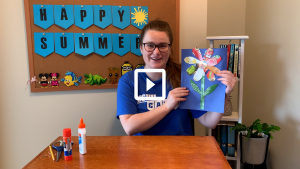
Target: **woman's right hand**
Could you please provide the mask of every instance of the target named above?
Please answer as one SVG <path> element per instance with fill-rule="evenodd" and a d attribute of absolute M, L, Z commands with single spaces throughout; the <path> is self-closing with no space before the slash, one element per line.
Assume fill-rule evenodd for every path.
<path fill-rule="evenodd" d="M 187 98 L 181 98 L 187 96 L 189 94 L 189 90 L 186 89 L 186 87 L 179 87 L 177 88 L 176 88 L 170 91 L 167 98 L 166 103 L 165 101 L 164 106 L 166 106 L 168 110 L 169 111 L 170 111 L 175 108 L 178 104 L 178 102 L 183 101 L 187 100 L 185 99 Z"/>

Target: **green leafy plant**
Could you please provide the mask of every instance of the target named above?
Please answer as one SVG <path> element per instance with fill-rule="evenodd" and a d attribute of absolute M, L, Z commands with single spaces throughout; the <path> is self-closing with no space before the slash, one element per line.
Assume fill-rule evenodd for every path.
<path fill-rule="evenodd" d="M 248 138 L 262 138 L 262 135 L 259 133 L 264 133 L 266 135 L 270 134 L 270 139 L 273 139 L 273 137 L 270 132 L 280 131 L 281 128 L 279 126 L 271 125 L 270 125 L 266 123 L 261 123 L 261 121 L 262 120 L 258 119 L 257 120 L 253 122 L 253 124 L 249 127 L 246 126 L 240 123 L 239 123 L 234 127 L 231 128 L 230 131 L 235 130 L 238 132 L 245 131 L 247 131 L 247 135 L 242 134 Z"/>

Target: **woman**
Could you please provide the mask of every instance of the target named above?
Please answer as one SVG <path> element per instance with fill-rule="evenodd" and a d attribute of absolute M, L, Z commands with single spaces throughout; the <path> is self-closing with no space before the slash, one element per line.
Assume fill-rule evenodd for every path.
<path fill-rule="evenodd" d="M 165 69 L 167 76 L 167 86 L 166 93 L 167 99 L 162 102 L 150 101 L 138 101 L 134 99 L 134 71 L 128 72 L 122 76 L 118 83 L 117 100 L 117 118 L 119 118 L 124 129 L 128 135 L 192 135 L 192 129 L 190 120 L 188 110 L 180 109 L 178 107 L 179 102 L 186 100 L 185 96 L 189 95 L 189 91 L 184 87 L 180 87 L 180 78 L 181 72 L 180 65 L 171 60 L 171 48 L 173 40 L 173 36 L 169 24 L 165 21 L 155 20 L 150 22 L 142 29 L 140 43 L 140 48 L 145 64 L 144 69 Z M 197 118 L 200 123 L 206 127 L 214 129 L 222 117 L 222 113 L 191 110 L 192 116 L 193 118 Z M 230 94 L 234 87 L 236 81 L 232 73 L 226 70 L 224 71 L 220 71 L 218 80 L 227 86 L 225 100 L 225 105 L 226 105 Z M 147 72 L 139 76 L 139 85 L 148 78 L 155 84 L 156 89 L 150 89 L 154 96 L 160 92 L 163 74 Z M 140 96 L 145 96 L 146 93 L 139 93 Z"/>

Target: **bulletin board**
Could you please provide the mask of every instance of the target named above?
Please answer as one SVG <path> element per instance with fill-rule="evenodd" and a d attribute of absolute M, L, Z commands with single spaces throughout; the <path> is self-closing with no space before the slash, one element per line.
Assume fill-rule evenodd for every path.
<path fill-rule="evenodd" d="M 44 29 L 34 24 L 34 18 L 33 5 L 39 4 L 50 5 L 100 5 L 123 6 L 148 6 L 148 21 L 158 19 L 166 21 L 170 24 L 174 37 L 172 49 L 173 53 L 173 58 L 175 62 L 179 63 L 179 0 L 127 0 L 125 1 L 121 0 L 117 1 L 107 0 L 103 0 L 99 1 L 93 0 L 24 0 L 27 40 L 30 78 L 36 76 L 37 81 L 30 84 L 31 88 L 31 92 L 45 92 L 58 91 L 79 90 L 98 89 L 117 88 L 117 84 L 113 84 L 109 83 L 108 70 L 109 67 L 118 67 L 119 75 L 118 81 L 121 76 L 121 67 L 127 60 L 134 68 L 139 64 L 144 64 L 142 56 L 138 56 L 130 52 L 130 51 L 123 56 L 120 56 L 112 52 L 105 56 L 102 56 L 96 53 L 92 53 L 86 56 L 81 55 L 74 52 L 66 57 L 64 57 L 54 52 L 46 57 L 43 57 L 35 53 L 34 40 L 34 32 L 46 33 L 48 32 L 55 33 L 66 33 L 70 32 L 75 33 L 97 33 L 140 34 L 141 30 L 130 24 L 129 26 L 124 29 L 120 29 L 112 25 L 112 24 L 103 29 L 93 24 L 85 30 L 73 24 L 68 29 L 64 29 L 55 24 L 46 29 Z M 39 75 L 41 73 L 51 73 L 55 72 L 59 74 L 58 80 L 60 81 L 65 75 L 66 71 L 72 71 L 78 76 L 82 77 L 81 81 L 78 86 L 67 87 L 63 82 L 60 82 L 59 87 L 51 87 L 49 84 L 47 88 L 41 88 Z M 107 78 L 107 80 L 104 84 L 92 86 L 84 83 L 84 74 L 89 74 L 89 73 Z M 47 79 L 50 81 L 50 77 Z"/>

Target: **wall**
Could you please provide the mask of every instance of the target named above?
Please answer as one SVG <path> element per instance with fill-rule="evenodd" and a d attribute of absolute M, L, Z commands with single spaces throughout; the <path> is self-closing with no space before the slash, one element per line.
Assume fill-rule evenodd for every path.
<path fill-rule="evenodd" d="M 77 135 L 77 127 L 80 117 L 83 117 L 87 130 L 87 135 L 91 136 L 100 135 L 125 135 L 119 121 L 115 119 L 116 105 L 116 89 L 98 90 L 77 91 L 42 93 L 31 93 L 29 88 L 26 85 L 26 81 L 30 78 L 29 74 L 24 13 L 24 5 L 22 0 L 11 0 L 2 2 L 0 13 L 0 54 L 1 58 L 0 67 L 2 83 L 0 86 L 0 120 L 1 134 L 0 145 L 2 145 L 0 153 L 0 168 L 22 168 L 56 138 L 62 134 L 62 129 L 68 127 L 72 128 L 72 135 Z M 181 5 L 182 9 L 181 14 L 181 32 L 184 36 L 181 35 L 181 48 L 189 48 L 198 45 L 204 46 L 206 42 L 204 38 L 206 33 L 206 8 L 207 0 L 190 0 L 188 1 L 182 0 Z M 195 17 L 203 23 L 193 23 Z"/>
<path fill-rule="evenodd" d="M 274 139 L 270 141 L 270 158 L 273 169 L 280 169 L 285 168 L 294 169 L 299 168 L 300 164 L 299 156 L 300 148 L 300 116 L 299 112 L 300 94 L 300 90 L 298 85 L 300 82 L 300 76 L 296 74 L 300 69 L 299 65 L 300 61 L 299 52 L 300 25 L 299 12 L 300 1 L 296 0 L 288 0 L 284 1 L 280 0 L 248 0 L 246 6 L 246 33 L 250 38 L 246 41 L 245 60 L 244 106 L 243 121 L 249 125 L 258 118 L 265 122 L 276 125 L 281 126 L 281 131 L 274 133 Z"/>
<path fill-rule="evenodd" d="M 181 0 L 180 7 L 180 49 L 190 49 L 194 47 L 204 48 L 206 45 L 207 23 L 207 0 L 188 0 L 190 1 Z M 194 120 L 195 131 L 195 135 L 198 136 L 204 136 L 205 134 L 205 127 L 204 127 L 200 124 L 198 120 Z M 181 61 L 181 56 L 180 59 Z"/>

